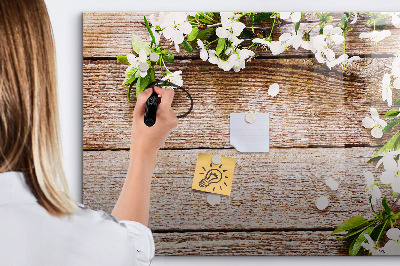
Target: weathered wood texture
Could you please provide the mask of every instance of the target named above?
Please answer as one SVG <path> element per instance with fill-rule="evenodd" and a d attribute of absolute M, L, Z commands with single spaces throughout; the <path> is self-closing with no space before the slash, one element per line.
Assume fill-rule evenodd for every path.
<path fill-rule="evenodd" d="M 179 54 L 171 47 L 178 59 L 169 67 L 171 71 L 183 70 L 184 87 L 189 90 L 194 100 L 194 111 L 180 122 L 160 152 L 152 183 L 150 228 L 154 231 L 157 255 L 347 255 L 345 242 L 328 235 L 333 228 L 352 215 L 368 216 L 369 210 L 362 173 L 370 169 L 378 179 L 378 170 L 366 161 L 386 139 L 374 140 L 361 124 L 362 118 L 369 115 L 369 107 L 376 107 L 381 115 L 389 108 L 381 99 L 380 85 L 384 73 L 390 72 L 391 56 L 400 44 L 400 30 L 389 26 L 392 35 L 376 46 L 359 38 L 359 33 L 372 30 L 365 27 L 366 17 L 362 15 L 346 38 L 346 53 L 366 57 L 345 71 L 330 70 L 317 62 L 309 51 L 289 49 L 279 56 L 273 56 L 269 51 L 260 53 L 262 57 L 247 63 L 246 68 L 238 73 L 227 72 L 199 59 L 198 51 L 188 55 L 183 48 Z M 94 209 L 112 210 L 124 181 L 128 165 L 132 113 L 135 102 L 127 103 L 126 88 L 121 85 L 126 66 L 116 62 L 115 56 L 131 53 L 130 36 L 132 32 L 149 41 L 149 37 L 143 23 L 143 16 L 151 13 L 83 13 L 83 89 L 83 146 L 84 152 L 83 193 L 84 203 Z M 198 152 L 216 153 L 237 158 L 231 197 L 222 196 L 220 205 L 212 206 L 207 203 L 207 193 L 191 190 L 191 184 Z M 229 114 L 235 112 L 270 112 L 270 153 L 238 153 L 229 145 Z M 184 113 L 190 105 L 184 93 L 177 90 L 173 106 L 177 113 Z M 331 201 L 326 211 L 316 209 L 315 200 L 326 193 Z M 324 181 L 330 177 L 340 181 L 339 191 L 329 190 Z M 267 95 L 268 86 L 276 82 L 280 85 L 280 93 L 274 98 Z M 293 31 L 293 24 L 282 25 L 282 32 Z M 310 29 L 315 23 L 301 24 L 300 29 Z M 400 91 L 394 90 L 394 100 L 400 96 Z M 163 38 L 161 42 L 164 47 L 170 46 Z M 343 48 L 338 46 L 336 52 L 341 53 Z M 279 34 L 274 34 L 275 41 Z"/>
<path fill-rule="evenodd" d="M 117 13 L 109 12 L 105 13 L 99 12 L 84 12 L 83 17 L 83 57 L 114 57 L 132 52 L 130 41 L 131 32 L 150 42 L 150 37 L 144 25 L 143 16 L 149 17 L 151 13 L 115 12 Z M 374 44 L 364 39 L 359 38 L 360 32 L 367 32 L 373 30 L 365 25 L 367 20 L 367 16 L 361 15 L 356 23 L 351 27 L 353 28 L 346 36 L 346 53 L 351 54 L 393 54 L 400 43 L 400 30 L 395 28 L 390 23 L 385 29 L 391 29 L 393 34 L 383 42 L 378 44 Z M 175 49 L 167 40 L 162 37 L 161 43 L 164 47 L 168 47 L 177 55 L 187 57 L 199 57 L 199 52 L 194 52 L 188 55 L 186 51 L 181 47 L 180 53 L 176 53 Z M 276 57 L 295 55 L 301 55 L 306 56 L 313 54 L 309 51 L 301 48 L 297 50 L 292 48 Z M 307 31 L 314 27 L 316 23 L 301 23 L 300 30 Z M 294 31 L 294 24 L 287 24 L 281 26 L 282 32 L 289 32 Z M 277 40 L 280 34 L 279 26 L 274 28 L 274 40 Z M 269 56 L 273 56 L 269 50 L 260 53 L 260 55 Z M 343 46 L 338 46 L 335 51 L 338 52 L 343 52 Z M 320 27 L 315 27 L 311 33 L 317 34 Z M 262 24 L 262 26 L 270 26 L 268 21 Z M 334 25 L 337 23 L 328 23 Z"/>
<path fill-rule="evenodd" d="M 212 232 L 154 233 L 154 237 L 156 245 L 156 255 L 259 255 L 304 255 L 308 256 L 319 255 L 344 255 L 348 254 L 345 241 L 336 239 L 334 236 L 329 236 L 330 232 L 322 231 L 285 231 L 281 232 Z"/>
<path fill-rule="evenodd" d="M 374 153 L 375 149 L 367 147 L 357 147 L 353 148 L 307 148 L 273 149 L 267 154 L 240 153 L 233 149 L 216 150 L 161 150 L 153 177 L 149 228 L 155 231 L 218 230 L 226 231 L 233 230 L 266 230 L 325 229 L 334 228 L 341 221 L 352 215 L 366 215 L 369 210 L 367 195 L 363 192 L 365 187 L 363 173 L 367 170 L 376 171 L 372 165 L 366 164 L 366 160 Z M 95 209 L 102 209 L 110 212 L 115 204 L 124 180 L 129 160 L 129 151 L 84 151 L 85 166 L 84 171 L 84 203 Z M 207 193 L 191 190 L 192 180 L 198 152 L 212 153 L 217 152 L 221 155 L 237 158 L 231 197 L 222 196 L 221 205 L 211 206 L 206 202 Z M 327 193 L 332 201 L 326 211 L 319 211 L 315 204 L 316 199 Z M 341 183 L 338 191 L 331 191 L 324 182 L 329 178 L 333 178 Z"/>
<path fill-rule="evenodd" d="M 362 60 L 358 66 L 343 72 L 329 70 L 314 61 L 316 59 L 259 59 L 247 64 L 246 68 L 238 73 L 227 72 L 200 60 L 179 60 L 170 70 L 182 69 L 185 87 L 189 90 L 194 100 L 194 109 L 188 117 L 179 120 L 179 124 L 168 139 L 164 148 L 229 148 L 229 114 L 235 112 L 270 112 L 270 147 L 344 146 L 381 145 L 383 140 L 372 139 L 369 132 L 362 127 L 361 120 L 368 115 L 370 107 L 376 107 L 382 115 L 388 106 L 381 100 L 380 85 L 383 74 L 389 71 L 388 67 L 393 59 L 389 58 L 368 58 Z M 85 60 L 83 68 L 83 120 L 84 150 L 103 149 L 128 149 L 130 144 L 131 120 L 134 103 L 128 103 L 126 99 L 126 88 L 122 85 L 125 66 L 113 61 L 104 60 L 94 61 Z M 189 100 L 184 93 L 177 91 L 173 106 L 179 114 L 189 109 Z M 275 82 L 280 83 L 280 93 L 274 98 L 267 95 L 268 86 Z M 394 98 L 400 95 L 398 90 L 394 90 Z"/>

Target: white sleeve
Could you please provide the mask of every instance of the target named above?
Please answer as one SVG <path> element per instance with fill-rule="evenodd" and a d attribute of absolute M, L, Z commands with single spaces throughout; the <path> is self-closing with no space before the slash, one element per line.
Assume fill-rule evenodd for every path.
<path fill-rule="evenodd" d="M 139 265 L 149 265 L 154 257 L 155 251 L 155 247 L 153 238 L 151 230 L 146 226 L 138 222 L 134 221 L 124 220 L 119 221 L 121 225 L 126 227 L 128 231 L 128 235 L 130 239 L 135 247 L 137 253 L 136 257 Z"/>

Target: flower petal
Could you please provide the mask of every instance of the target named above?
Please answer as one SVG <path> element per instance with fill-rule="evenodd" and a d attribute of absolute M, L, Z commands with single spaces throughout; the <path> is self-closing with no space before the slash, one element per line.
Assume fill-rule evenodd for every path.
<path fill-rule="evenodd" d="M 278 83 L 274 83 L 271 85 L 270 86 L 268 90 L 268 93 L 270 96 L 275 97 L 279 92 L 279 85 Z"/>

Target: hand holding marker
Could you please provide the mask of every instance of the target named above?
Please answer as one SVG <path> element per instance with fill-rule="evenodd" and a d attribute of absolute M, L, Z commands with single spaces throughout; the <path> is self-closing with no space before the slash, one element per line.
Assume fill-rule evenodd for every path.
<path fill-rule="evenodd" d="M 158 94 L 154 91 L 154 86 L 166 86 L 180 89 L 184 91 L 188 96 L 191 102 L 191 104 L 189 110 L 185 113 L 176 117 L 180 118 L 185 117 L 192 111 L 193 107 L 193 100 L 191 96 L 188 91 L 177 85 L 167 81 L 157 81 L 151 84 L 150 84 L 149 88 L 152 88 L 152 93 L 148 99 L 147 98 L 144 117 L 144 122 L 148 127 L 152 127 L 156 122 L 156 116 L 158 104 Z"/>

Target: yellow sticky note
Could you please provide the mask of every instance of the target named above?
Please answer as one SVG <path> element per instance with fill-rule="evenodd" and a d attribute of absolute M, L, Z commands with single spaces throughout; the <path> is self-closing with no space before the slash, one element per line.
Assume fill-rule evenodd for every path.
<path fill-rule="evenodd" d="M 217 165 L 212 163 L 213 154 L 209 154 L 199 153 L 197 161 L 192 185 L 192 189 L 208 192 L 225 195 L 230 195 L 232 184 L 236 159 L 234 158 L 221 156 L 221 163 Z"/>

